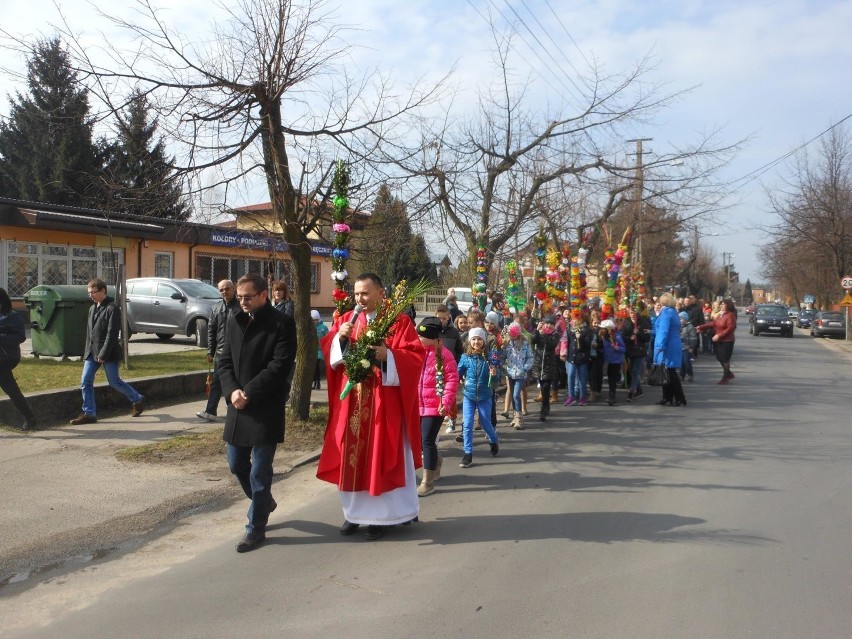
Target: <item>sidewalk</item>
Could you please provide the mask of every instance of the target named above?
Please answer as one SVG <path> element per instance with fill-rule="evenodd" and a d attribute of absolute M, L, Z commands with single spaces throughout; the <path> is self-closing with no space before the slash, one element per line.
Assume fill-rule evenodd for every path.
<path fill-rule="evenodd" d="M 81 426 L 66 425 L 27 434 L 0 430 L 0 471 L 4 480 L 0 486 L 0 586 L 26 577 L 30 569 L 59 564 L 71 557 L 97 554 L 105 549 L 126 548 L 154 530 L 175 525 L 182 514 L 205 507 L 224 505 L 244 498 L 231 477 L 224 457 L 217 463 L 198 465 L 190 458 L 185 465 L 121 462 L 114 454 L 122 448 L 168 439 L 180 434 L 205 432 L 222 428 L 223 420 L 213 423 L 204 422 L 194 415 L 203 408 L 203 396 L 191 402 L 147 409 L 138 419 L 123 415 L 99 419 L 98 423 Z M 315 460 L 319 451 L 278 452 L 275 460 L 276 481 L 294 468 Z M 315 404 L 328 402 L 325 389 L 311 394 Z"/>

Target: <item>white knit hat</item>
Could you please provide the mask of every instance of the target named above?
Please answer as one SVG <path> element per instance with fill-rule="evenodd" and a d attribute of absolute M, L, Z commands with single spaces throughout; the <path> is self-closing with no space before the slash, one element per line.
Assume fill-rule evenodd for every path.
<path fill-rule="evenodd" d="M 500 315 L 494 311 L 489 311 L 486 316 L 485 321 L 499 326 L 500 320 Z"/>
<path fill-rule="evenodd" d="M 318 321 L 321 320 L 321 316 L 318 310 L 312 310 L 311 313 L 311 317 L 314 321 Z"/>
<path fill-rule="evenodd" d="M 468 340 L 469 340 L 475 337 L 478 337 L 485 341 L 487 340 L 487 335 L 484 329 L 479 327 L 475 327 L 468 331 Z"/>

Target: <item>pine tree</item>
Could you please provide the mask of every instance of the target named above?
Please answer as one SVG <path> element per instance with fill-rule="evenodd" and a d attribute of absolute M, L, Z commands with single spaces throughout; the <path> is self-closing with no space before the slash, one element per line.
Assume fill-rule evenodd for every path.
<path fill-rule="evenodd" d="M 364 269 L 377 273 L 385 284 L 392 285 L 403 279 L 412 282 L 424 278 L 434 281 L 436 277 L 435 269 L 429 256 L 422 236 L 412 233 L 405 204 L 399 199 L 393 196 L 388 186 L 384 183 L 379 189 L 373 208 L 370 222 L 365 234 L 365 240 L 368 246 L 382 248 L 368 252 L 368 256 L 363 262 Z"/>
<path fill-rule="evenodd" d="M 150 120 L 150 106 L 144 94 L 137 92 L 131 99 L 125 111 L 118 116 L 118 139 L 106 149 L 107 160 L 100 186 L 101 196 L 113 209 L 144 216 L 183 220 L 189 216 L 189 209 L 182 195 L 179 185 L 170 180 L 172 172 L 162 139 L 156 141 L 157 119 Z"/>
<path fill-rule="evenodd" d="M 0 124 L 0 182 L 5 196 L 41 202 L 70 205 L 87 205 L 92 192 L 93 178 L 99 167 L 97 149 L 93 143 L 87 91 L 70 65 L 70 58 L 59 37 L 37 42 L 27 65 L 28 96 L 18 92 L 12 100 L 9 118 Z"/>

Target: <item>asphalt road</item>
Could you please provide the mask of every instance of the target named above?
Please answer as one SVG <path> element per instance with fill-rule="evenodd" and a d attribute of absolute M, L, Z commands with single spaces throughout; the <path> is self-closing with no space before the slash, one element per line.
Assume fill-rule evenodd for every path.
<path fill-rule="evenodd" d="M 421 500 L 421 523 L 397 528 L 379 543 L 339 536 L 340 510 L 334 488 L 316 481 L 310 465 L 280 483 L 267 546 L 243 556 L 233 552 L 244 518 L 245 502 L 218 512 L 201 512 L 136 550 L 47 574 L 37 585 L 0 590 L 0 635 L 11 637 L 365 637 L 375 638 L 422 637 L 831 638 L 852 636 L 852 398 L 849 351 L 797 334 L 795 339 L 749 336 L 743 319 L 734 356 L 735 382 L 719 387 L 719 366 L 707 355 L 696 362 L 696 381 L 686 386 L 689 406 L 678 408 L 655 406 L 656 388 L 635 404 L 601 405 L 557 409 L 549 421 L 519 433 L 502 428 L 501 455 L 492 460 L 480 438 L 472 468 L 458 469 L 459 449 L 447 435 L 441 437 L 447 456 L 438 492 Z"/>

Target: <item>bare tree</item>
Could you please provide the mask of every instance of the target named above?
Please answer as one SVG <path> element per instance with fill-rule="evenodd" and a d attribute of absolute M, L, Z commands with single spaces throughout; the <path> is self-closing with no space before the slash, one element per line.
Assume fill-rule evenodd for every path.
<path fill-rule="evenodd" d="M 293 266 L 297 332 L 297 354 L 291 405 L 301 419 L 307 419 L 317 346 L 314 325 L 310 318 L 311 258 L 310 240 L 330 218 L 330 184 L 336 157 L 349 158 L 349 148 L 366 148 L 360 137 L 381 142 L 391 135 L 394 121 L 435 99 L 438 86 L 398 93 L 378 73 L 352 79 L 344 65 L 346 49 L 342 27 L 335 23 L 325 0 L 236 0 L 219 6 L 228 19 L 216 23 L 207 39 L 192 44 L 170 26 L 151 0 L 138 0 L 132 17 L 103 14 L 113 25 L 129 34 L 135 48 L 124 51 L 111 42 L 104 42 L 107 63 L 95 58 L 66 22 L 62 35 L 70 42 L 78 71 L 105 107 L 105 115 L 118 112 L 127 104 L 114 96 L 144 95 L 155 110 L 161 131 L 176 152 L 175 176 L 189 180 L 190 196 L 203 189 L 215 189 L 226 202 L 259 175 L 265 180 L 276 224 L 288 245 Z"/>
<path fill-rule="evenodd" d="M 485 245 L 490 263 L 504 251 L 528 245 L 541 221 L 559 247 L 571 229 L 577 229 L 574 242 L 589 229 L 595 237 L 601 224 L 627 208 L 636 211 L 644 201 L 666 209 L 679 220 L 694 219 L 719 208 L 720 190 L 711 178 L 728 159 L 737 146 L 714 146 L 711 135 L 692 147 L 662 155 L 642 166 L 642 187 L 637 189 L 636 165 L 609 160 L 617 155 L 613 148 L 623 148 L 628 129 L 641 124 L 678 97 L 646 79 L 651 65 L 645 59 L 623 74 L 606 76 L 595 67 L 574 85 L 580 90 L 562 106 L 533 109 L 526 85 L 513 85 L 509 59 L 513 53 L 511 33 L 505 36 L 492 26 L 498 83 L 480 94 L 478 110 L 466 120 L 453 118 L 447 111 L 441 119 L 421 123 L 419 147 L 383 158 L 415 186 L 413 210 L 432 217 L 431 228 L 441 228 L 446 242 L 459 248 L 473 266 L 477 245 Z M 670 169 L 673 163 L 683 167 L 675 173 Z"/>
<path fill-rule="evenodd" d="M 807 149 L 798 154 L 783 188 L 768 192 L 768 197 L 778 222 L 768 229 L 772 241 L 762 251 L 764 273 L 777 284 L 784 285 L 798 297 L 798 291 L 815 293 L 821 304 L 831 304 L 839 291 L 839 279 L 852 268 L 852 140 L 842 127 L 835 127 L 822 140 L 814 157 L 809 156 Z"/>

